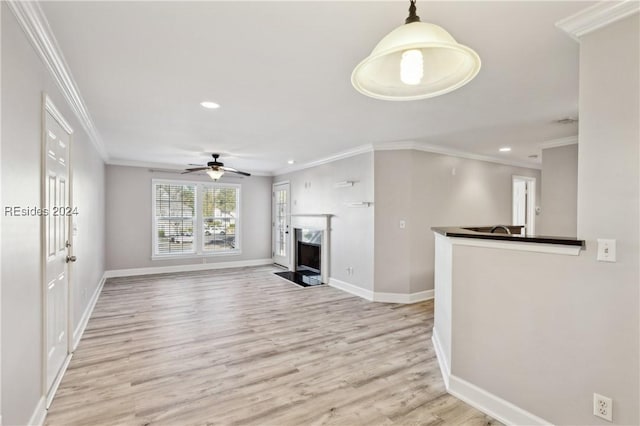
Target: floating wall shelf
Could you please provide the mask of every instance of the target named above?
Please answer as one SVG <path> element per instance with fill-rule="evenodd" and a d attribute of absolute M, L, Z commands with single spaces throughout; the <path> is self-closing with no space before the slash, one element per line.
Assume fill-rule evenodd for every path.
<path fill-rule="evenodd" d="M 356 208 L 361 207 L 368 207 L 373 203 L 369 202 L 350 202 L 346 204 L 348 205 L 346 206 Z"/>

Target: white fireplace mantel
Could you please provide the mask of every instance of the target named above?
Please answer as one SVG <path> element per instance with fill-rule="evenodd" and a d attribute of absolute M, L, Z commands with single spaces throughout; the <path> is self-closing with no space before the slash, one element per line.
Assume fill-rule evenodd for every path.
<path fill-rule="evenodd" d="M 331 214 L 291 214 L 291 226 L 294 228 L 303 229 L 326 230 L 330 230 L 330 222 Z"/>
<path fill-rule="evenodd" d="M 296 236 L 295 229 L 322 230 L 323 232 L 321 254 L 321 279 L 323 283 L 328 283 L 330 275 L 330 266 L 329 262 L 330 256 L 330 226 L 331 214 L 291 214 L 291 227 L 294 232 L 290 232 L 290 246 L 292 249 L 291 263 L 288 268 L 292 271 L 295 271 L 295 266 L 297 262 L 295 258 Z"/>

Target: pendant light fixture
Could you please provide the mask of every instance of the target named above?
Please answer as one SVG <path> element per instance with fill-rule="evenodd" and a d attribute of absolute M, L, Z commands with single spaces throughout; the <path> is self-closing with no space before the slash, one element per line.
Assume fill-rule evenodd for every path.
<path fill-rule="evenodd" d="M 392 31 L 377 44 L 369 56 L 357 65 L 352 74 L 351 81 L 355 89 L 363 94 L 376 99 L 399 101 L 425 99 L 445 94 L 463 86 L 474 78 L 480 70 L 481 62 L 477 53 L 469 47 L 459 44 L 448 32 L 438 25 L 421 22 L 416 13 L 415 0 L 410 0 L 409 16 L 405 19 L 405 24 Z"/>

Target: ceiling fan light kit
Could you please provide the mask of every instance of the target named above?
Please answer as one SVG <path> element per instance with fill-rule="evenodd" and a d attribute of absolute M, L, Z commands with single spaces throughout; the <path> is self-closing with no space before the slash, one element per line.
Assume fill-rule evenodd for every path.
<path fill-rule="evenodd" d="M 211 169 L 213 170 L 209 170 L 206 172 L 212 180 L 216 181 L 221 178 L 224 174 L 224 171 L 222 170 L 215 170 Z"/>
<path fill-rule="evenodd" d="M 210 178 L 215 181 L 219 180 L 226 172 L 228 172 L 244 176 L 251 176 L 251 174 L 246 172 L 240 171 L 233 168 L 227 167 L 224 166 L 224 163 L 218 161 L 220 154 L 212 154 L 213 161 L 208 162 L 206 167 L 199 167 L 186 169 L 182 174 L 186 174 L 195 172 L 206 171 Z"/>
<path fill-rule="evenodd" d="M 351 76 L 351 81 L 354 88 L 364 95 L 381 100 L 402 101 L 425 99 L 442 95 L 462 87 L 473 79 L 479 72 L 481 65 L 480 57 L 473 49 L 458 43 L 447 31 L 438 25 L 422 22 L 416 14 L 415 0 L 410 0 L 409 16 L 403 25 L 393 30 L 376 45 L 369 56 L 356 66 Z"/>

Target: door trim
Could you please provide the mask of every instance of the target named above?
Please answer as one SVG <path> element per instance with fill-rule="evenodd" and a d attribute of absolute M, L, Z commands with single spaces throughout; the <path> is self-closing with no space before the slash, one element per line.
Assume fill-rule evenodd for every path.
<path fill-rule="evenodd" d="M 47 216 L 42 215 L 40 223 L 41 270 L 42 314 L 42 328 L 41 339 L 42 351 L 41 355 L 42 371 L 41 383 L 42 395 L 46 401 L 46 408 L 48 409 L 71 359 L 73 348 L 73 309 L 72 284 L 73 264 L 69 262 L 67 272 L 67 355 L 58 375 L 52 384 L 51 389 L 47 389 L 47 296 L 46 263 L 47 259 L 46 240 L 46 224 Z M 74 132 L 72 128 L 62 115 L 46 92 L 42 92 L 41 134 L 41 175 L 40 202 L 41 206 L 46 206 L 46 181 L 47 177 L 46 166 L 46 147 L 47 139 L 46 116 L 48 112 L 69 135 L 69 160 L 68 164 L 69 170 L 68 184 L 69 198 L 69 206 L 73 206 L 73 169 L 72 165 L 73 139 Z M 67 219 L 69 222 L 67 228 L 67 240 L 72 243 L 73 233 L 72 219 Z M 73 255 L 73 244 L 68 250 L 69 255 Z"/>
<path fill-rule="evenodd" d="M 274 262 L 274 264 L 280 265 L 281 264 L 275 262 L 275 252 L 274 253 L 276 235 L 275 234 L 275 190 L 276 186 L 283 185 L 288 185 L 287 194 L 288 198 L 287 209 L 288 210 L 286 214 L 289 228 L 291 223 L 291 184 L 289 180 L 285 180 L 272 183 L 272 204 L 271 208 L 272 236 L 271 246 L 272 256 L 271 258 Z M 290 243 L 286 242 L 289 244 L 286 263 L 285 265 L 281 265 L 285 267 L 290 269 L 292 265 L 292 252 L 293 248 Z M 293 231 L 290 228 L 289 232 Z M 287 241 L 291 240 L 288 237 Z"/>
<path fill-rule="evenodd" d="M 527 205 L 525 215 L 528 220 L 526 224 L 526 233 L 528 234 L 535 235 L 536 209 L 536 178 L 534 177 L 517 175 L 512 175 L 512 198 L 511 202 L 512 206 L 512 218 L 513 216 L 513 188 L 516 181 L 526 181 L 526 197 Z"/>

